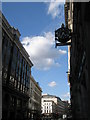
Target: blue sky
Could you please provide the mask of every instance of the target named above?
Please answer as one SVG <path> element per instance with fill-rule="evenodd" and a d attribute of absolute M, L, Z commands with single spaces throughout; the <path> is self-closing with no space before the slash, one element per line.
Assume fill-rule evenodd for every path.
<path fill-rule="evenodd" d="M 21 34 L 20 40 L 29 54 L 30 56 L 30 58 L 34 64 L 33 68 L 32 69 L 32 74 L 36 81 L 39 82 L 41 89 L 42 87 L 43 94 L 46 93 L 58 96 L 62 99 L 63 99 L 67 100 L 69 95 L 69 88 L 67 80 L 67 73 L 66 73 L 68 69 L 67 62 L 68 62 L 67 47 L 58 47 L 57 49 L 55 48 L 54 33 L 55 29 L 59 28 L 64 21 L 64 5 L 63 3 L 51 2 L 46 2 L 48 3 L 42 2 L 17 2 L 19 3 L 12 2 L 8 2 L 6 3 L 2 3 L 2 9 L 3 13 L 10 24 L 10 25 L 16 27 L 14 28 L 18 28 Z"/>

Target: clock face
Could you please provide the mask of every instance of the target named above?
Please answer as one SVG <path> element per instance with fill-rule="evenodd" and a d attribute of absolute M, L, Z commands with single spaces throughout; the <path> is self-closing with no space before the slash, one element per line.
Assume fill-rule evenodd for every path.
<path fill-rule="evenodd" d="M 63 27 L 59 28 L 59 29 L 55 31 L 55 39 L 58 39 L 56 40 L 62 43 L 64 43 L 70 40 L 71 38 L 71 30 L 65 27 L 61 28 Z"/>

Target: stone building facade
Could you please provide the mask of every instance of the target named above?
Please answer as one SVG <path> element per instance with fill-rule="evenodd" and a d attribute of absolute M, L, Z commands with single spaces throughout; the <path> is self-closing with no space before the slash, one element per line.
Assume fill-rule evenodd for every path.
<path fill-rule="evenodd" d="M 40 88 L 39 83 L 35 81 L 35 80 L 31 75 L 30 77 L 30 88 L 29 95 L 30 93 L 29 105 L 30 119 L 38 120 L 41 119 L 41 101 L 42 93 L 42 89 Z"/>
<path fill-rule="evenodd" d="M 90 1 L 89 3 L 81 2 L 69 2 L 71 3 L 66 2 L 65 5 L 65 21 L 67 26 L 72 29 L 72 33 L 71 46 L 69 47 L 70 51 L 69 53 L 70 57 L 70 71 L 69 78 L 70 86 L 71 102 L 72 114 L 73 120 L 89 120 L 90 118 L 90 82 L 90 56 L 90 35 Z M 70 27 L 71 26 L 73 27 Z"/>
<path fill-rule="evenodd" d="M 10 26 L 10 25 L 6 19 L 2 13 L 2 120 L 24 120 L 28 119 L 28 106 L 29 94 L 30 82 L 31 68 L 33 65 L 30 59 L 28 54 L 22 45 L 19 39 L 20 35 L 20 33 L 17 28 L 16 30 L 15 28 Z"/>
<path fill-rule="evenodd" d="M 63 102 L 60 98 L 53 95 L 49 95 L 47 94 L 48 95 L 43 95 L 42 98 L 42 105 L 41 103 L 42 107 L 42 113 L 45 117 L 46 116 L 54 118 L 58 118 L 62 117 L 63 114 L 67 114 L 66 113 L 68 106 L 68 102 L 64 101 Z"/>
<path fill-rule="evenodd" d="M 2 15 L 0 11 L 0 120 L 2 117 Z M 0 3 L 1 5 L 1 1 Z"/>
<path fill-rule="evenodd" d="M 48 114 L 48 115 L 52 113 L 55 113 L 56 111 L 56 105 L 54 101 L 52 100 L 44 100 L 42 104 L 42 114 Z"/>

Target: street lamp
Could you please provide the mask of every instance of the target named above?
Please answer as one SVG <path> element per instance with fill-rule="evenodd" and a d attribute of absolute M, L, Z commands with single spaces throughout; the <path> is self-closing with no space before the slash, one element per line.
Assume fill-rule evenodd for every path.
<path fill-rule="evenodd" d="M 56 30 L 55 31 L 55 45 L 56 47 L 59 46 L 71 45 L 71 42 L 68 42 L 71 38 L 72 35 L 71 30 L 70 28 L 69 30 L 67 26 L 66 28 L 62 22 L 61 28 L 60 28 Z"/>

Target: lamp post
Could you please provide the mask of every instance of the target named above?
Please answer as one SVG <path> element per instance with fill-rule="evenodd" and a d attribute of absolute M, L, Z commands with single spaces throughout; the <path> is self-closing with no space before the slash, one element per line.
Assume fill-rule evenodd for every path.
<path fill-rule="evenodd" d="M 56 47 L 59 46 L 71 45 L 71 42 L 67 42 L 71 39 L 72 35 L 71 30 L 70 28 L 69 30 L 67 26 L 66 28 L 62 22 L 61 28 L 60 28 L 56 30 L 55 31 L 55 45 Z"/>

